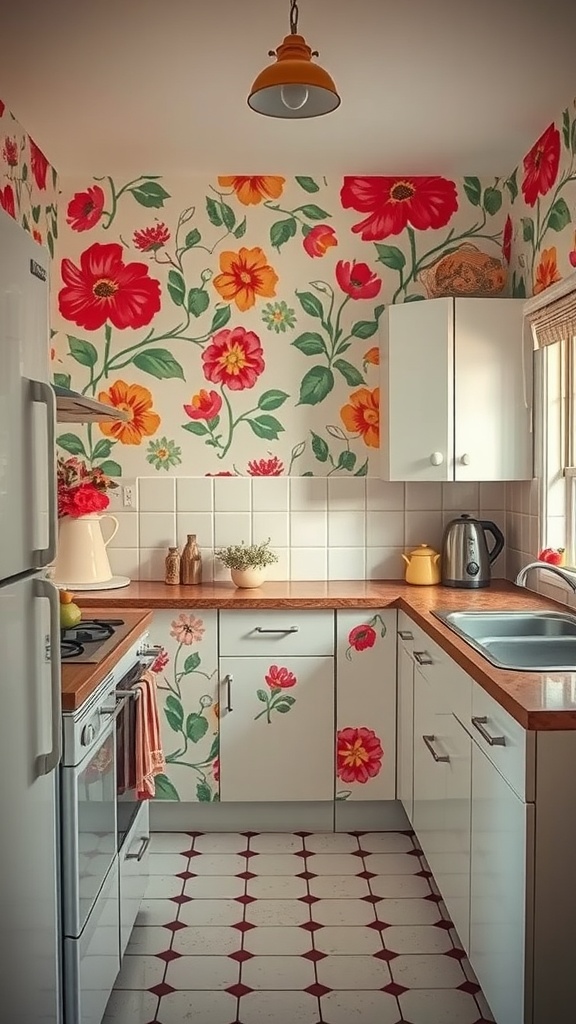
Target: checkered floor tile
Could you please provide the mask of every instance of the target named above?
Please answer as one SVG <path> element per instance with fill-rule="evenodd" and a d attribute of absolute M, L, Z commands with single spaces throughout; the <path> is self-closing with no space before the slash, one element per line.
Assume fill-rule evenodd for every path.
<path fill-rule="evenodd" d="M 435 887 L 433 879 L 411 833 L 297 834 L 244 834 L 157 833 L 152 837 L 149 886 L 105 1018 L 105 1024 L 294 1024 L 486 1024 L 493 1019 Z"/>

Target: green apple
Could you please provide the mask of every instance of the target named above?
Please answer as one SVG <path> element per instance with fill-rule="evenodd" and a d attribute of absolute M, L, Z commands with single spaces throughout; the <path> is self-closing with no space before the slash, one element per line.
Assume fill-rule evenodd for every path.
<path fill-rule="evenodd" d="M 60 603 L 60 623 L 61 629 L 67 629 L 75 626 L 81 621 L 81 610 L 77 604 L 71 602 L 64 604 Z"/>

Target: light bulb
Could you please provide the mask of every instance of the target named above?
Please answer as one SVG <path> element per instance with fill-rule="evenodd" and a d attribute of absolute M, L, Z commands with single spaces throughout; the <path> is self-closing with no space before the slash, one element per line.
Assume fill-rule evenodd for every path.
<path fill-rule="evenodd" d="M 280 94 L 282 102 L 287 109 L 294 110 L 299 110 L 305 105 L 309 97 L 309 93 L 308 89 L 305 85 L 293 84 L 281 86 Z"/>

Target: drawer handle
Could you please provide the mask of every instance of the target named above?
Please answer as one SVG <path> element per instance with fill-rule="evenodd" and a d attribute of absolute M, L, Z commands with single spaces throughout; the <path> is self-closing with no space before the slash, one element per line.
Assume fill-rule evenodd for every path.
<path fill-rule="evenodd" d="M 233 708 L 232 703 L 232 691 L 231 689 L 232 685 L 233 677 L 231 673 L 226 675 L 224 682 L 226 683 L 226 712 L 232 712 Z"/>
<path fill-rule="evenodd" d="M 433 660 L 427 651 L 414 651 L 413 655 L 416 661 L 421 665 L 433 665 Z"/>
<path fill-rule="evenodd" d="M 449 763 L 450 759 L 448 755 L 442 755 L 437 752 L 432 745 L 435 740 L 435 735 L 423 735 L 422 738 L 426 746 L 436 762 L 442 762 Z"/>
<path fill-rule="evenodd" d="M 506 746 L 506 741 L 505 736 L 492 736 L 485 727 L 488 721 L 488 716 L 476 716 L 471 719 L 474 726 L 490 746 Z"/>
<path fill-rule="evenodd" d="M 398 634 L 401 639 L 406 641 L 414 639 L 413 635 L 410 631 L 404 630 L 400 630 L 399 629 Z"/>
<path fill-rule="evenodd" d="M 292 626 L 287 628 L 271 628 L 255 627 L 255 632 L 262 634 L 291 634 L 296 633 L 300 630 L 298 626 Z"/>
<path fill-rule="evenodd" d="M 151 841 L 150 836 L 146 836 L 141 838 L 142 839 L 140 848 L 137 853 L 127 853 L 125 860 L 135 860 L 139 862 L 141 861 L 149 846 Z"/>

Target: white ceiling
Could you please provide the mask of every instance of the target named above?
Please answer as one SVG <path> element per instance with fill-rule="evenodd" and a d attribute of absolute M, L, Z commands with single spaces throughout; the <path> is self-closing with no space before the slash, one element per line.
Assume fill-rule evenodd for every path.
<path fill-rule="evenodd" d="M 574 50 L 576 4 L 561 0 L 300 0 L 300 29 L 338 85 L 343 104 L 335 113 L 308 121 L 277 121 L 252 112 L 245 103 L 250 84 L 288 30 L 288 0 L 9 0 L 0 16 L 0 94 L 61 173 L 200 173 L 392 173 L 495 174 L 509 172 L 548 123 L 576 93 Z"/>

